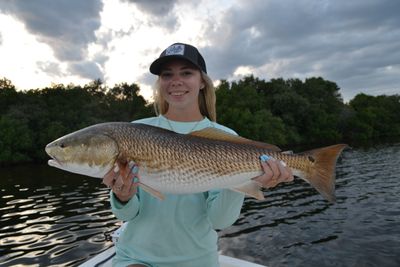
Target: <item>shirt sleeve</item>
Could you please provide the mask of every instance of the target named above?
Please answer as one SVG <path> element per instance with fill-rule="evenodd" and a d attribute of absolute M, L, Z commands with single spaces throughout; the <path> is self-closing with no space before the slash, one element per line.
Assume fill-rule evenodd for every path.
<path fill-rule="evenodd" d="M 120 203 L 112 191 L 110 191 L 110 197 L 111 209 L 114 215 L 119 219 L 124 221 L 128 221 L 133 219 L 137 216 L 139 209 L 139 199 L 136 193 L 136 195 L 135 195 L 125 204 Z"/>
<path fill-rule="evenodd" d="M 208 192 L 207 203 L 207 211 L 209 219 L 214 229 L 222 229 L 231 226 L 239 217 L 241 209 L 244 199 L 244 194 L 227 189 L 221 190 L 213 190 Z"/>

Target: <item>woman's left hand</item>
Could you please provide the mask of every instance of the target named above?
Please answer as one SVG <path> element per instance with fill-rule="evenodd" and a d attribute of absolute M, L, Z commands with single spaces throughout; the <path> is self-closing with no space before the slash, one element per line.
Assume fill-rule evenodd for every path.
<path fill-rule="evenodd" d="M 261 164 L 264 174 L 261 175 L 253 179 L 260 183 L 261 186 L 265 188 L 270 188 L 274 187 L 280 183 L 285 182 L 289 182 L 293 181 L 294 177 L 292 172 L 290 168 L 286 166 L 286 165 L 283 161 L 277 160 L 271 157 L 267 157 L 269 158 L 265 161 L 261 160 Z"/>

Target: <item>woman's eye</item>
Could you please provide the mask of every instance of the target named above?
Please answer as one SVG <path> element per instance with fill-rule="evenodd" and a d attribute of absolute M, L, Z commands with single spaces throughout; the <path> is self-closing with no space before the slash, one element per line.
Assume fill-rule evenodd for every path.
<path fill-rule="evenodd" d="M 173 75 L 171 73 L 165 72 L 163 73 L 161 73 L 161 77 L 165 79 L 170 77 Z"/>
<path fill-rule="evenodd" d="M 186 71 L 181 74 L 184 76 L 188 76 L 192 74 L 192 72 L 188 71 Z"/>

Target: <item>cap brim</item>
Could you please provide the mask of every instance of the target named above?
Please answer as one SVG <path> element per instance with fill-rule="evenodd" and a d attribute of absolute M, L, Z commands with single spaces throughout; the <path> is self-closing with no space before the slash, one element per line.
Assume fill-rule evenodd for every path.
<path fill-rule="evenodd" d="M 151 64 L 149 69 L 152 74 L 159 75 L 161 72 L 162 66 L 166 63 L 172 59 L 182 59 L 192 64 L 197 68 L 200 70 L 202 69 L 194 62 L 190 60 L 186 57 L 182 55 L 167 55 L 169 56 L 164 56 L 155 60 L 152 64 Z"/>

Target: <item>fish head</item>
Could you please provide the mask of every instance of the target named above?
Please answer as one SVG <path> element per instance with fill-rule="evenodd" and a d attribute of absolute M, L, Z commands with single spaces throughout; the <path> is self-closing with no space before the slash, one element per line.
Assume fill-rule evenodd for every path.
<path fill-rule="evenodd" d="M 114 165 L 119 153 L 118 145 L 114 139 L 108 135 L 91 130 L 86 130 L 84 129 L 64 136 L 48 144 L 45 148 L 46 153 L 52 158 L 47 162 L 50 166 L 71 172 L 94 177 L 102 178 Z"/>

